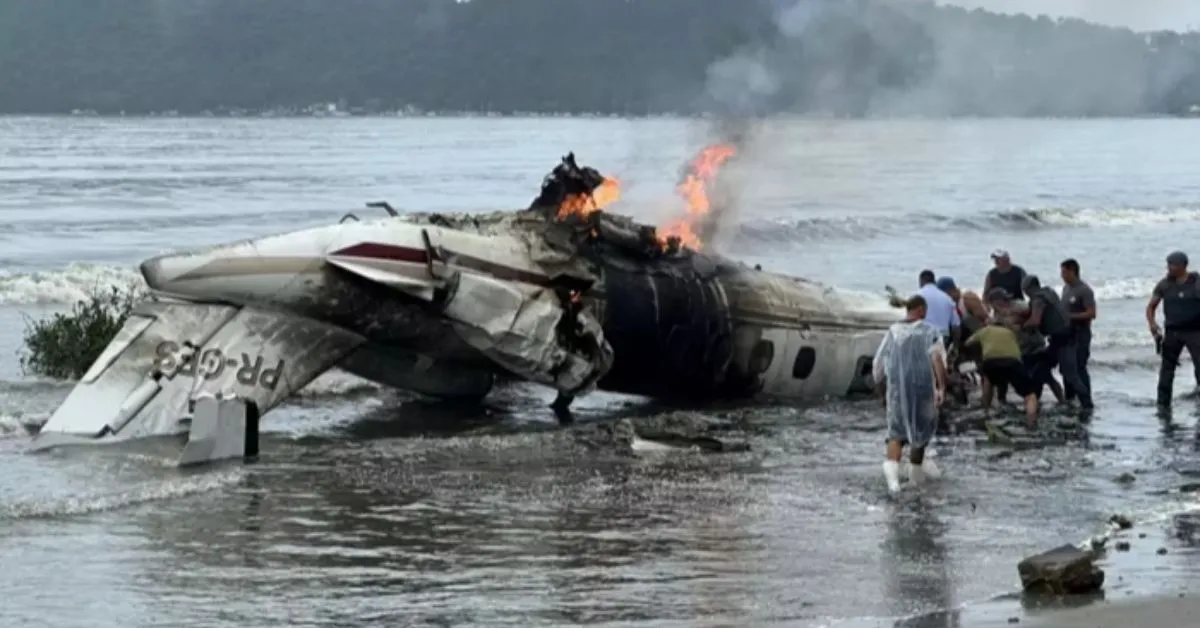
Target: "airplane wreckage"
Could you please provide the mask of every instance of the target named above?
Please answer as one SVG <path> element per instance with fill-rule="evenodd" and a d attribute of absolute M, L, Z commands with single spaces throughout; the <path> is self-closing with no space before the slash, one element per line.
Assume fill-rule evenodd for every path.
<path fill-rule="evenodd" d="M 336 224 L 148 259 L 139 266 L 151 292 L 35 437 L 34 450 L 69 444 L 96 444 L 167 435 L 187 436 L 180 464 L 257 454 L 257 419 L 324 372 L 334 367 L 382 384 L 440 398 L 483 398 L 499 374 L 540 383 L 558 390 L 560 406 L 595 389 L 663 399 L 819 398 L 871 391 L 871 359 L 895 313 L 852 311 L 818 283 L 760 270 L 703 250 L 691 221 L 661 230 L 600 210 L 619 198 L 619 184 L 567 156 L 545 179 L 540 194 L 526 210 L 476 214 L 398 213 L 382 203 L 390 217 L 364 222 L 349 214 Z M 679 188 L 693 209 L 708 210 L 706 187 L 730 151 L 704 152 Z"/>

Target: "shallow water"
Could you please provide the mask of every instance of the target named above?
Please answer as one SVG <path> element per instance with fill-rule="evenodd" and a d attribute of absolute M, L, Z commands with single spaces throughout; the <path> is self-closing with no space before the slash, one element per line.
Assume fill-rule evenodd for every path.
<path fill-rule="evenodd" d="M 670 191 L 679 166 L 706 139 L 703 125 L 669 121 L 539 119 L 131 120 L 0 118 L 0 408 L 0 582 L 2 623 L 63 626 L 220 625 L 625 625 L 889 625 L 917 614 L 903 625 L 969 625 L 972 617 L 1023 613 L 1017 600 L 976 604 L 962 615 L 921 615 L 992 599 L 1017 588 L 1015 563 L 1025 555 L 1098 532 L 1112 511 L 1132 511 L 1147 521 L 1132 553 L 1109 555 L 1109 596 L 1172 592 L 1195 577 L 1193 548 L 1172 535 L 1171 513 L 1195 502 L 1186 496 L 1150 494 L 1185 481 L 1174 469 L 1198 465 L 1195 400 L 1179 400 L 1174 423 L 1163 424 L 1152 413 L 1156 362 L 1140 313 L 1167 250 L 1186 247 L 1200 215 L 1196 126 L 1184 121 L 780 122 L 744 159 L 737 173 L 745 195 L 720 244 L 736 257 L 840 286 L 864 307 L 878 307 L 883 284 L 911 287 L 920 268 L 931 267 L 969 287 L 981 285 L 991 248 L 1005 247 L 1029 270 L 1050 279 L 1065 256 L 1077 257 L 1101 301 L 1092 362 L 1099 406 L 1089 446 L 1025 452 L 1000 460 L 969 438 L 948 439 L 936 448 L 947 481 L 925 494 L 888 500 L 880 476 L 882 425 L 875 402 L 743 409 L 757 418 L 752 452 L 722 456 L 648 455 L 634 460 L 583 448 L 553 424 L 547 391 L 521 385 L 495 392 L 484 408 L 423 402 L 332 372 L 268 418 L 262 462 L 186 473 L 173 468 L 170 442 L 136 450 L 23 455 L 24 423 L 42 421 L 70 387 L 24 378 L 15 360 L 23 318 L 63 308 L 91 287 L 136 279 L 132 265 L 151 254 L 334 221 L 363 202 L 384 199 L 409 210 L 492 209 L 525 206 L 545 174 L 565 151 L 623 181 L 626 211 L 657 220 L 679 209 Z M 601 393 L 580 401 L 583 420 L 665 411 L 635 399 Z M 1132 487 L 1111 481 L 1121 471 L 1139 472 Z M 1179 375 L 1177 397 L 1191 390 L 1188 375 Z"/>

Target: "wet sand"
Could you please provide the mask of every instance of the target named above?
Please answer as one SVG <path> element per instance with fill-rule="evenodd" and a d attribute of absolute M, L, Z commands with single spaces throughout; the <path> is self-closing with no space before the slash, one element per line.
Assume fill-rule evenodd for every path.
<path fill-rule="evenodd" d="M 1194 628 L 1200 621 L 1200 596 L 1188 596 L 1182 597 L 1157 597 L 1111 601 L 1100 601 L 1085 607 L 1061 611 L 1032 618 L 1021 618 L 1015 623 L 1005 618 L 988 619 L 964 623 L 963 627 L 978 628 L 990 628 L 1002 626 L 1024 626 L 1052 628 L 1129 628 L 1137 626 L 1148 628 Z"/>
<path fill-rule="evenodd" d="M 1196 543 L 1197 506 L 1186 499 L 1172 512 L 1165 510 L 1149 516 L 1135 517 L 1133 529 L 1114 531 L 1095 563 L 1106 572 L 1103 589 L 1095 594 L 1055 598 L 1019 593 L 1016 565 L 1024 556 L 1011 556 L 1014 592 L 948 612 L 919 615 L 887 623 L 873 623 L 871 627 L 888 625 L 892 628 L 928 628 L 950 626 L 962 628 L 993 628 L 1001 626 L 1027 626 L 1053 628 L 1129 628 L 1134 625 L 1149 628 L 1182 628 L 1200 625 L 1200 586 L 1186 576 L 1168 581 L 1157 577 L 1193 564 L 1200 550 Z"/>

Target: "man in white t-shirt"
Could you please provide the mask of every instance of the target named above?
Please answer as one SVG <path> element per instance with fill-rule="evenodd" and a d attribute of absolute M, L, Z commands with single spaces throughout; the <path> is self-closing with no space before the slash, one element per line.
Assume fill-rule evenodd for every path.
<path fill-rule="evenodd" d="M 922 270 L 919 276 L 919 284 L 920 288 L 917 293 L 923 298 L 927 306 L 924 320 L 934 326 L 942 335 L 944 344 L 948 347 L 952 342 L 956 344 L 959 340 L 961 321 L 955 301 L 936 285 L 936 278 L 932 270 Z"/>

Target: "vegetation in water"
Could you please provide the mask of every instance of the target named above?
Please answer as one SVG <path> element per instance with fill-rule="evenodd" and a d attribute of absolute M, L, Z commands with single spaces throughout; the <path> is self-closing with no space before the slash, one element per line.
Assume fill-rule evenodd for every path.
<path fill-rule="evenodd" d="M 83 376 L 124 324 L 134 306 L 143 298 L 143 291 L 135 286 L 95 289 L 83 299 L 75 303 L 68 312 L 61 312 L 39 320 L 27 320 L 23 338 L 23 347 L 19 352 L 20 366 L 26 374 L 63 379 L 77 379 Z"/>

